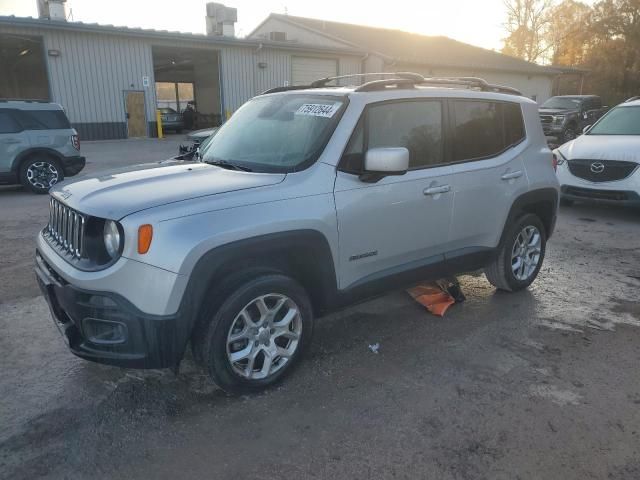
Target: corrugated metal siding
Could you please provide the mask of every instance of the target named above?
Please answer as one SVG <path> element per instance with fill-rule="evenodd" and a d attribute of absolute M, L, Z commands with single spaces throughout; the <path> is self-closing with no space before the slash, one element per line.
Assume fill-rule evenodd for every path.
<path fill-rule="evenodd" d="M 362 60 L 358 57 L 340 57 L 339 62 L 339 66 L 338 75 L 344 75 L 357 74 L 361 73 Z M 357 78 L 350 79 L 340 80 L 340 85 L 358 85 L 361 83 L 361 79 Z"/>
<path fill-rule="evenodd" d="M 124 90 L 139 90 L 145 92 L 145 108 L 148 122 L 155 120 L 155 95 L 152 58 L 150 45 L 144 40 L 117 36 L 107 36 L 95 34 L 53 30 L 0 26 L 0 33 L 4 33 L 42 36 L 45 50 L 55 49 L 61 52 L 59 57 L 45 56 L 50 84 L 51 100 L 64 106 L 73 125 L 91 124 L 91 136 L 101 133 L 96 131 L 96 124 L 111 124 L 110 133 L 105 132 L 105 137 L 114 134 L 121 135 L 122 129 L 112 125 L 126 122 L 124 99 Z M 143 76 L 149 76 L 149 87 L 143 87 Z"/>
<path fill-rule="evenodd" d="M 291 56 L 289 53 L 272 49 L 265 48 L 256 53 L 256 66 L 262 62 L 267 65 L 263 68 L 257 67 L 255 75 L 256 83 L 256 92 L 259 93 L 271 88 L 282 86 L 290 82 L 291 62 Z"/>
<path fill-rule="evenodd" d="M 254 77 L 254 64 L 255 60 L 254 55 L 255 49 L 249 48 L 226 47 L 221 49 L 221 58 L 220 73 L 222 86 L 222 101 L 224 116 L 228 116 L 231 114 L 249 99 L 258 93 L 256 83 Z"/>

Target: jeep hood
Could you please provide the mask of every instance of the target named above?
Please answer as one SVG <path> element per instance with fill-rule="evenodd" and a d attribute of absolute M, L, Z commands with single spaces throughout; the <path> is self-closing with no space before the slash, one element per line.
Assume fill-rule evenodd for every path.
<path fill-rule="evenodd" d="M 135 212 L 170 203 L 229 192 L 277 184 L 284 180 L 286 174 L 257 173 L 228 170 L 203 163 L 176 161 L 165 161 L 157 163 L 138 165 L 120 169 L 105 171 L 94 177 L 82 177 L 54 186 L 50 192 L 53 197 L 60 200 L 72 208 L 89 215 L 117 220 Z"/>
<path fill-rule="evenodd" d="M 640 136 L 612 135 L 583 135 L 561 146 L 559 149 L 562 155 L 569 160 L 574 159 L 601 160 L 612 160 L 629 161 L 640 163 Z"/>

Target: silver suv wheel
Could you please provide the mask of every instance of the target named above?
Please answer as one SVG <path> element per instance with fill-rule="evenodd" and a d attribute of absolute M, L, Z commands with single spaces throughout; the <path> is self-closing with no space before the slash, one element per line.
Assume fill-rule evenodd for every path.
<path fill-rule="evenodd" d="M 541 233 L 534 225 L 528 225 L 523 228 L 516 237 L 512 250 L 511 259 L 512 270 L 515 278 L 520 281 L 525 281 L 529 279 L 536 270 L 540 261 L 542 241 Z"/>
<path fill-rule="evenodd" d="M 52 163 L 45 161 L 36 161 L 29 165 L 26 171 L 26 177 L 28 181 L 34 188 L 42 190 L 47 190 L 57 183 L 60 176 L 57 167 Z"/>
<path fill-rule="evenodd" d="M 302 322 L 300 310 L 294 301 L 285 295 L 272 293 L 257 297 L 249 302 L 240 312 L 233 321 L 226 340 L 227 358 L 235 373 L 249 380 L 265 379 L 273 375 L 285 366 L 298 347 L 302 329 Z"/>

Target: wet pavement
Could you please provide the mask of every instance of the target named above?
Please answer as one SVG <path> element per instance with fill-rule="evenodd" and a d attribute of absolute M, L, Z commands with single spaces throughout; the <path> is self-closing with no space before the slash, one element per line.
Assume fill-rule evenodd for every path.
<path fill-rule="evenodd" d="M 310 352 L 295 372 L 279 387 L 251 397 L 228 398 L 187 358 L 178 377 L 167 371 L 123 370 L 82 361 L 68 353 L 37 290 L 31 267 L 35 233 L 47 222 L 46 199 L 12 188 L 1 188 L 0 199 L 0 479 L 67 478 L 337 478 L 360 479 L 397 478 L 480 479 L 640 479 L 640 215 L 639 211 L 580 205 L 562 210 L 540 277 L 529 290 L 515 294 L 496 293 L 483 276 L 463 276 L 460 283 L 468 301 L 452 307 L 443 319 L 432 316 L 403 292 L 397 292 L 319 320 Z M 88 171 L 126 161 L 126 156 L 138 151 L 140 159 L 172 153 L 176 138 L 159 145 L 158 141 L 84 143 L 83 149 L 91 161 Z M 375 342 L 380 345 L 377 355 L 367 347 Z"/>

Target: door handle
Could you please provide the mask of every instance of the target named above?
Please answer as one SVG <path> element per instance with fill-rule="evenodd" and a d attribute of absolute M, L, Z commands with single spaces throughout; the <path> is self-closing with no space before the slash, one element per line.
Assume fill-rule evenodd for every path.
<path fill-rule="evenodd" d="M 439 186 L 431 187 L 427 188 L 423 191 L 424 195 L 435 195 L 448 192 L 450 191 L 450 186 L 448 185 L 443 185 Z"/>
<path fill-rule="evenodd" d="M 516 179 L 522 176 L 523 172 L 520 170 L 512 172 L 506 173 L 501 176 L 501 179 L 504 180 Z"/>

